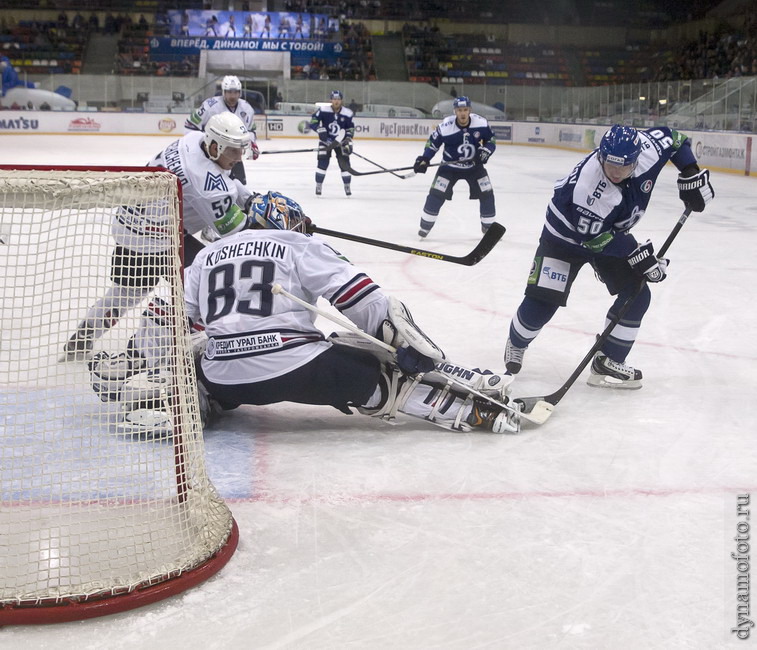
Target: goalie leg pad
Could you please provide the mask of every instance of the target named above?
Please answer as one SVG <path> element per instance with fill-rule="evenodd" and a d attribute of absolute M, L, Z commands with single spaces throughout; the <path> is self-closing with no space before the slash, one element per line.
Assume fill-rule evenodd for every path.
<path fill-rule="evenodd" d="M 144 368 L 145 363 L 143 359 L 131 357 L 123 353 L 111 357 L 106 351 L 95 354 L 89 363 L 90 377 L 92 388 L 102 401 L 120 401 L 123 387 L 125 381 Z"/>
<path fill-rule="evenodd" d="M 166 411 L 151 409 L 137 409 L 124 413 L 121 419 L 116 423 L 115 428 L 116 433 L 144 439 L 170 438 L 173 433 L 173 424 L 170 416 Z"/>
<path fill-rule="evenodd" d="M 515 377 L 505 371 L 497 372 L 487 369 L 471 368 L 450 362 L 442 362 L 437 365 L 434 371 L 426 374 L 427 381 L 438 382 L 445 382 L 450 377 L 458 384 L 483 393 L 496 399 L 504 401 L 510 393 L 512 383 Z"/>

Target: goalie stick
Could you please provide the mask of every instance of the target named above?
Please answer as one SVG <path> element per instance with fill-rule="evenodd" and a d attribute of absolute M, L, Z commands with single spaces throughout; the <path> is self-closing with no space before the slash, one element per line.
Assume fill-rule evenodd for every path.
<path fill-rule="evenodd" d="M 355 170 L 350 166 L 346 170 L 351 174 L 355 176 L 361 176 L 378 174 L 399 172 L 400 171 L 413 170 L 415 166 L 410 166 L 395 168 L 390 169 L 384 168 L 378 170 L 365 172 L 360 172 Z M 435 167 L 440 165 L 443 163 L 435 163 L 428 166 L 429 167 Z"/>
<path fill-rule="evenodd" d="M 360 336 L 396 356 L 397 349 L 365 332 L 352 323 L 343 320 L 303 300 L 284 289 L 280 284 L 276 283 L 271 286 L 271 293 L 284 296 L 307 309 Z M 535 420 L 528 414 L 524 414 L 519 410 L 471 387 L 453 376 L 437 369 L 436 371 L 441 375 L 451 384 L 502 409 L 519 416 L 524 420 L 538 424 L 542 422 Z"/>
<path fill-rule="evenodd" d="M 352 154 L 362 159 L 386 172 L 390 173 L 394 176 L 401 179 L 406 179 L 411 177 L 415 175 L 415 172 L 411 172 L 408 174 L 399 174 L 371 160 L 366 157 L 361 155 L 353 150 Z"/>
<path fill-rule="evenodd" d="M 505 226 L 494 222 L 471 252 L 463 256 L 455 256 L 392 243 L 319 227 L 314 224 L 308 225 L 308 232 L 335 237 L 419 256 L 468 266 L 474 265 L 481 261 L 493 248 L 506 232 Z"/>
<path fill-rule="evenodd" d="M 522 403 L 524 412 L 529 414 L 532 421 L 538 424 L 543 424 L 551 415 L 555 407 L 568 391 L 608 338 L 615 327 L 623 318 L 646 284 L 646 280 L 642 279 L 634 292 L 626 301 L 610 321 L 601 334 L 598 335 L 594 344 L 570 376 L 562 386 L 551 394 L 544 396 L 517 398 L 513 400 Z M 663 256 L 679 233 L 691 212 L 691 208 L 686 208 L 679 218 L 677 223 L 658 252 L 657 257 Z"/>

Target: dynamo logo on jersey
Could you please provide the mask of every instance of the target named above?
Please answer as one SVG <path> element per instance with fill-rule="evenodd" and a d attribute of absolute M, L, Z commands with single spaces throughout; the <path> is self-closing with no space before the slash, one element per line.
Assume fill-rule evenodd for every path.
<path fill-rule="evenodd" d="M 229 190 L 222 174 L 216 175 L 208 172 L 205 180 L 204 191 L 208 192 L 215 190 L 220 190 L 226 192 Z"/>

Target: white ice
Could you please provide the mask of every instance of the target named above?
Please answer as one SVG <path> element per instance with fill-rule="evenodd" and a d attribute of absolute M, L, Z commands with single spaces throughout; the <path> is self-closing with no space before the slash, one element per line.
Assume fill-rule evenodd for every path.
<path fill-rule="evenodd" d="M 638 392 L 588 388 L 583 376 L 565 396 L 546 425 L 511 436 L 450 432 L 407 417 L 395 425 L 330 409 L 287 404 L 238 409 L 205 435 L 211 478 L 231 507 L 241 530 L 240 547 L 228 565 L 210 581 L 173 599 L 129 613 L 77 623 L 0 630 L 2 648 L 293 648 L 301 649 L 644 648 L 715 648 L 741 644 L 730 630 L 736 626 L 736 497 L 747 493 L 757 500 L 757 447 L 754 443 L 757 316 L 752 278 L 757 271 L 757 186 L 754 179 L 715 171 L 711 178 L 717 196 L 704 213 L 692 215 L 671 247 L 668 280 L 652 287 L 653 302 L 628 362 L 644 370 L 644 388 Z M 328 240 L 384 288 L 407 303 L 421 325 L 454 361 L 500 368 L 509 322 L 520 302 L 553 182 L 568 173 L 583 154 L 552 149 L 501 145 L 488 164 L 496 193 L 498 220 L 509 229 L 500 244 L 478 266 L 466 267 L 335 239 Z M 478 205 L 459 184 L 429 237 L 420 243 L 415 233 L 432 173 L 403 180 L 384 174 L 353 178 L 353 197 L 344 197 L 335 163 L 329 169 L 322 198 L 314 195 L 315 153 L 268 155 L 247 163 L 248 184 L 257 191 L 278 190 L 300 201 L 316 225 L 462 256 L 479 241 Z M 602 328 L 610 297 L 587 267 L 576 282 L 568 307 L 560 310 L 529 350 L 513 391 L 516 396 L 551 393 L 569 376 Z M 94 136 L 4 136 L 0 163 L 142 165 L 172 138 Z M 683 211 L 675 185 L 675 169 L 662 173 L 649 209 L 634 234 L 661 245 Z M 356 141 L 355 151 L 387 167 L 411 165 L 424 143 Z M 260 143 L 263 151 L 310 147 L 311 140 L 276 139 Z M 376 169 L 367 162 L 353 158 L 355 168 Z"/>

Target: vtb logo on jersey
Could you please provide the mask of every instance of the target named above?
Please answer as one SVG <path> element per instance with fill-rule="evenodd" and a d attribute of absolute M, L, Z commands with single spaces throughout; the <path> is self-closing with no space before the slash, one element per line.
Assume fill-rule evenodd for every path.
<path fill-rule="evenodd" d="M 208 192 L 215 190 L 220 190 L 226 192 L 229 190 L 222 174 L 215 175 L 210 172 L 208 172 L 205 180 L 204 191 Z"/>

